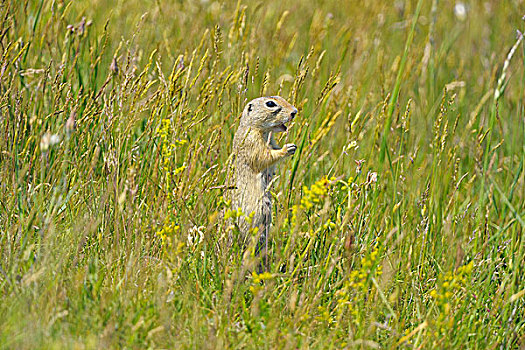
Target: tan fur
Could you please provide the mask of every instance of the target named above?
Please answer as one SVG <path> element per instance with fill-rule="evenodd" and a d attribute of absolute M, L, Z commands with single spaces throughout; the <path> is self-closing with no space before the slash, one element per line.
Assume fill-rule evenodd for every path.
<path fill-rule="evenodd" d="M 246 246 L 252 238 L 248 235 L 250 227 L 258 227 L 258 251 L 266 247 L 271 220 L 272 206 L 271 196 L 268 188 L 274 175 L 274 166 L 277 161 L 295 153 L 296 148 L 295 144 L 287 144 L 280 148 L 274 138 L 274 133 L 286 131 L 285 125 L 297 114 L 297 109 L 282 98 L 277 96 L 270 97 L 260 97 L 249 102 L 244 109 L 238 129 L 234 137 L 233 147 L 234 159 L 234 177 L 236 189 L 232 193 L 232 205 L 233 209 L 240 208 L 246 216 L 253 214 L 251 225 L 243 216 L 237 222 L 241 232 L 241 245 Z M 268 106 L 269 101 L 273 102 L 276 106 Z"/>

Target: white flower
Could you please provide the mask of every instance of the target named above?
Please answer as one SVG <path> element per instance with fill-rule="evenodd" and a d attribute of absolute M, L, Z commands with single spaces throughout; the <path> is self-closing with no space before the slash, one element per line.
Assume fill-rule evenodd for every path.
<path fill-rule="evenodd" d="M 454 13 L 456 17 L 459 21 L 463 21 L 466 19 L 467 15 L 467 9 L 466 5 L 462 2 L 456 2 L 454 9 Z"/>
<path fill-rule="evenodd" d="M 369 171 L 367 175 L 367 183 L 370 184 L 376 183 L 377 181 L 378 175 L 377 177 L 377 172 L 373 172 Z"/>
<path fill-rule="evenodd" d="M 188 238 L 188 245 L 191 246 L 201 243 L 204 237 L 204 232 L 205 226 L 200 226 L 198 227 L 195 225 L 189 229 L 188 235 L 187 240 Z"/>
<path fill-rule="evenodd" d="M 54 145 L 59 143 L 60 141 L 60 136 L 58 134 L 54 134 L 50 136 L 50 143 L 49 141 L 50 146 L 54 146 Z"/>
<path fill-rule="evenodd" d="M 60 141 L 60 136 L 57 134 L 51 134 L 47 131 L 42 137 L 40 144 L 40 148 L 42 152 L 47 152 L 49 148 L 59 143 Z"/>

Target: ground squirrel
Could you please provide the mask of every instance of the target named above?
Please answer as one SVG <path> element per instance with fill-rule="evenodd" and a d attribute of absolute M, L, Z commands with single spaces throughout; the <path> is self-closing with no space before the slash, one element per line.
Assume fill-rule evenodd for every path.
<path fill-rule="evenodd" d="M 271 224 L 272 206 L 271 196 L 268 188 L 274 175 L 274 166 L 277 161 L 295 153 L 297 147 L 293 144 L 285 144 L 281 149 L 277 144 L 274 138 L 275 133 L 287 131 L 286 123 L 290 122 L 297 114 L 297 109 L 284 99 L 278 96 L 256 98 L 249 102 L 245 107 L 242 114 L 239 127 L 234 137 L 233 145 L 235 189 L 232 196 L 232 208 L 240 208 L 247 217 L 253 213 L 253 217 L 250 224 L 244 217 L 239 218 L 237 222 L 241 233 L 240 244 L 245 247 L 249 242 L 250 238 L 248 232 L 251 227 L 258 227 L 258 241 L 256 249 L 258 254 L 262 249 L 266 253 L 268 233 Z"/>

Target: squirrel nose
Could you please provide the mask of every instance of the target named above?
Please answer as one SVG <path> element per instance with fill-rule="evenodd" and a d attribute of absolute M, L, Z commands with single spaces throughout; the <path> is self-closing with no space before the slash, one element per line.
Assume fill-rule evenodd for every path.
<path fill-rule="evenodd" d="M 296 116 L 297 112 L 297 109 L 294 109 L 291 113 L 291 117 L 292 119 Z"/>

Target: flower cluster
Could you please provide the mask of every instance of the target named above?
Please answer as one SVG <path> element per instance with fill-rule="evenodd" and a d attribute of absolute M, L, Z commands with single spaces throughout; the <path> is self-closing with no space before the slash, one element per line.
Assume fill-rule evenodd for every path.
<path fill-rule="evenodd" d="M 378 266 L 379 248 L 376 246 L 370 254 L 369 256 L 364 256 L 361 262 L 361 268 L 358 270 L 353 270 L 350 274 L 348 283 L 351 288 L 360 289 L 364 291 L 367 286 L 367 282 L 370 276 L 375 277 L 373 278 L 380 276 L 382 273 L 382 266 Z"/>
<path fill-rule="evenodd" d="M 332 185 L 336 182 L 336 178 L 333 177 L 329 179 L 325 176 L 319 180 L 314 183 L 310 188 L 303 186 L 303 191 L 304 195 L 301 199 L 300 205 L 295 205 L 291 207 L 292 212 L 291 221 L 286 223 L 291 224 L 292 227 L 296 225 L 298 215 L 300 210 L 308 210 L 319 204 L 323 203 Z"/>
<path fill-rule="evenodd" d="M 318 313 L 317 311 L 317 315 L 315 318 L 316 320 L 326 324 L 331 325 L 335 323 L 335 319 L 331 314 L 329 308 L 321 305 L 317 307 Z"/>
<path fill-rule="evenodd" d="M 171 170 L 171 163 L 176 147 L 181 146 L 188 142 L 185 140 L 177 140 L 174 142 L 169 141 L 172 137 L 171 126 L 171 120 L 168 118 L 163 118 L 157 130 L 157 134 L 160 139 L 161 168 L 164 173 L 164 180 L 165 192 L 167 195 L 167 210 L 168 214 L 165 219 L 162 228 L 157 231 L 157 235 L 161 237 L 163 250 L 167 255 L 167 249 L 172 248 L 172 238 L 175 237 L 175 234 L 180 232 L 180 226 L 174 223 L 171 217 L 172 209 L 172 201 L 174 196 L 171 190 L 171 183 L 172 176 L 181 173 L 187 166 L 184 164 L 174 170 Z M 179 243 L 176 249 L 178 253 L 181 250 L 185 243 Z"/>
<path fill-rule="evenodd" d="M 352 271 L 341 289 L 336 293 L 337 299 L 337 307 L 336 305 L 338 319 L 342 318 L 344 311 L 347 310 L 353 317 L 357 321 L 359 318 L 358 308 L 355 307 L 357 300 L 365 300 L 363 294 L 371 291 L 369 281 L 373 278 L 379 277 L 382 273 L 382 266 L 379 266 L 381 250 L 377 244 L 369 254 L 364 256 L 361 261 L 360 268 Z"/>
<path fill-rule="evenodd" d="M 168 221 L 166 221 L 163 225 L 161 229 L 156 232 L 157 236 L 161 238 L 162 244 L 163 249 L 171 248 L 172 246 L 172 239 L 175 235 L 176 234 L 180 232 L 180 226 L 175 224 L 175 223 Z"/>
<path fill-rule="evenodd" d="M 451 305 L 455 300 L 455 295 L 460 290 L 465 287 L 472 271 L 473 267 L 473 261 L 468 264 L 460 267 L 454 272 L 448 271 L 443 277 L 435 289 L 430 292 L 430 295 L 435 301 L 440 313 L 438 317 L 438 321 L 444 321 L 451 311 Z M 452 326 L 453 318 L 448 321 L 450 327 Z"/>
<path fill-rule="evenodd" d="M 304 195 L 301 199 L 301 209 L 307 210 L 313 207 L 314 205 L 322 203 L 323 200 L 327 194 L 330 187 L 336 180 L 333 176 L 330 180 L 326 177 L 323 177 L 312 185 L 310 189 L 304 185 L 303 189 Z"/>
<path fill-rule="evenodd" d="M 438 312 L 437 318 L 432 319 L 428 319 L 413 329 L 407 329 L 403 337 L 398 341 L 398 345 L 404 343 L 420 331 L 428 327 L 431 331 L 430 335 L 434 338 L 433 348 L 438 348 L 442 347 L 441 342 L 449 336 L 454 327 L 454 309 L 458 307 L 460 303 L 464 302 L 464 295 L 462 296 L 462 291 L 465 291 L 469 279 L 474 266 L 472 261 L 469 264 L 461 266 L 455 271 L 449 271 L 439 277 L 438 282 L 435 289 L 430 292 L 430 296 L 435 302 Z"/>
<path fill-rule="evenodd" d="M 235 219 L 244 216 L 244 214 L 241 209 L 242 208 L 239 208 L 235 209 L 227 209 L 224 215 L 224 219 L 226 220 L 231 219 Z"/>
<path fill-rule="evenodd" d="M 172 154 L 172 148 L 169 141 L 170 133 L 170 127 L 171 123 L 170 119 L 162 119 L 161 123 L 158 128 L 157 132 L 160 138 L 161 142 L 160 146 L 163 164 L 163 170 L 169 171 L 168 167 L 170 158 Z"/>
<path fill-rule="evenodd" d="M 253 278 L 252 282 L 253 282 L 249 289 L 254 294 L 256 294 L 261 288 L 262 283 L 266 280 L 268 280 L 274 277 L 271 273 L 267 272 L 264 272 L 259 274 L 254 271 L 253 273 L 252 271 L 252 278 Z"/>
<path fill-rule="evenodd" d="M 170 142 L 171 134 L 171 120 L 168 118 L 164 118 L 161 122 L 157 130 L 157 134 L 159 135 L 160 139 L 160 147 L 162 163 L 162 168 L 165 172 L 165 178 L 166 182 L 167 190 L 169 190 L 171 177 L 172 173 L 170 166 L 171 161 L 174 150 L 178 147 L 183 145 L 188 142 L 185 140 L 175 140 L 174 142 Z M 186 167 L 184 164 L 174 170 L 173 175 L 176 175 L 182 172 Z"/>

